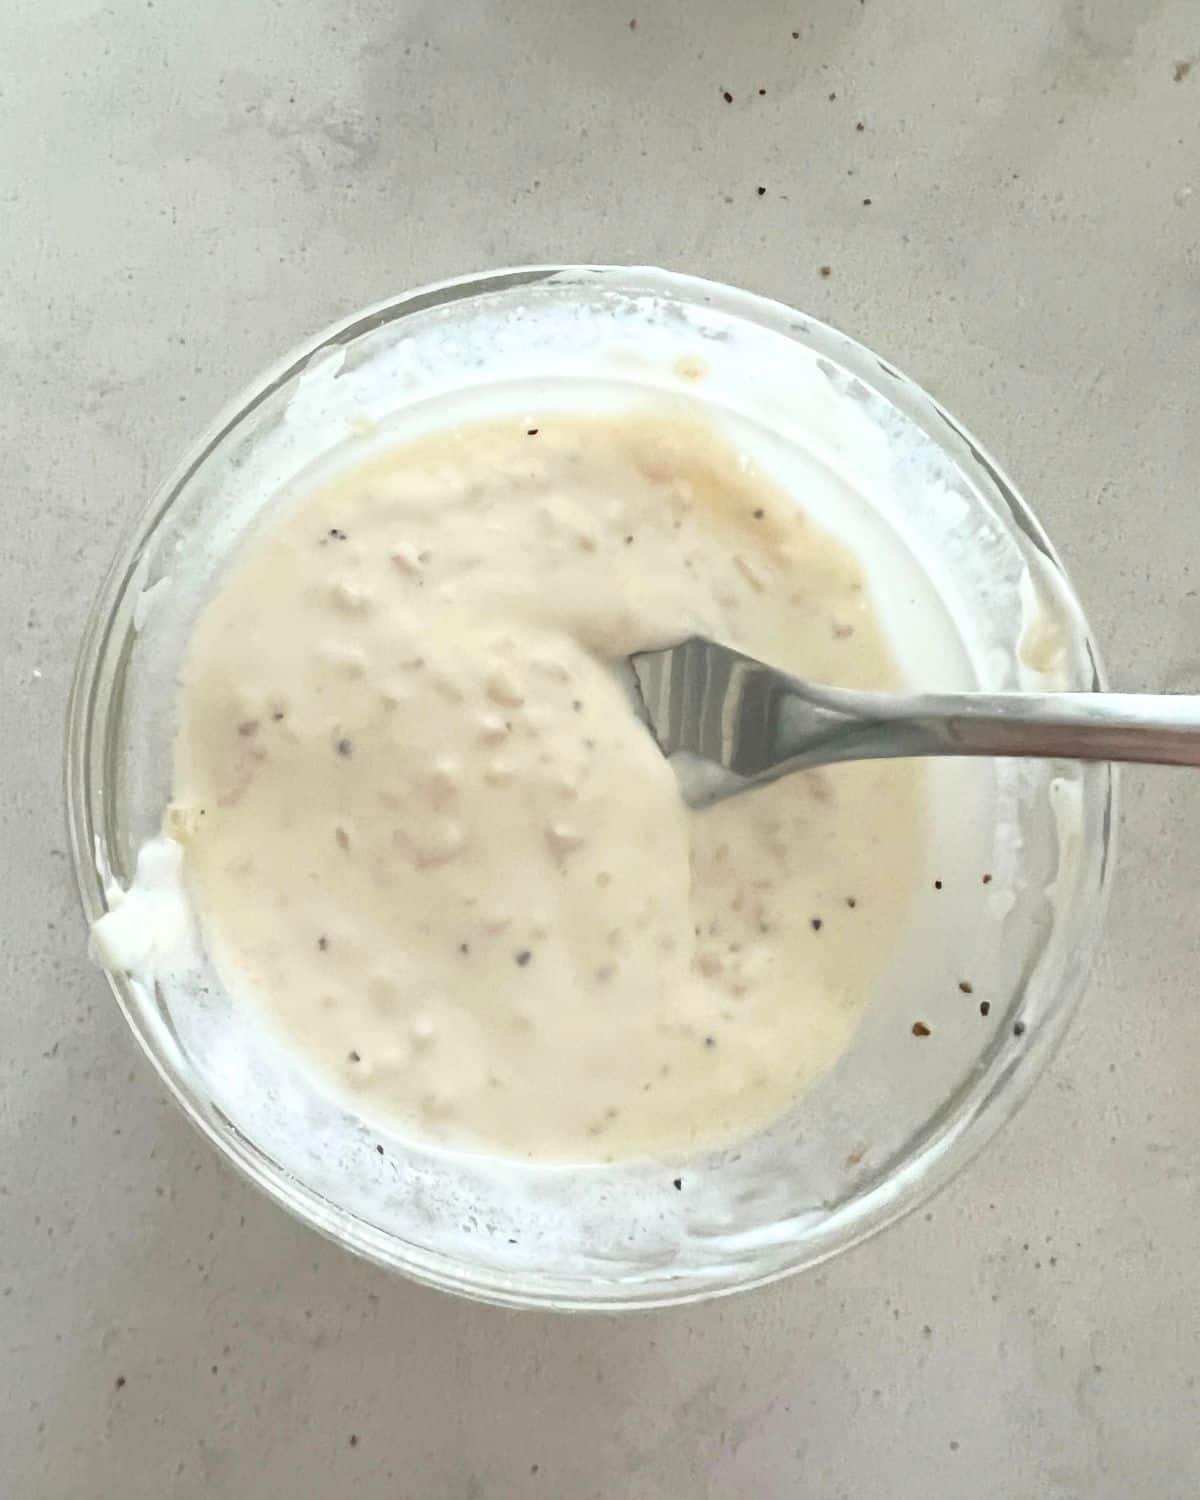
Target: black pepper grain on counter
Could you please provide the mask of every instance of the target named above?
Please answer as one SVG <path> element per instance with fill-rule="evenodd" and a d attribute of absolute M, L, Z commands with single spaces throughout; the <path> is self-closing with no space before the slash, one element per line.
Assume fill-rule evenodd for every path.
<path fill-rule="evenodd" d="M 810 924 L 814 932 L 821 932 L 823 925 L 823 919 L 819 917 L 814 917 L 810 919 Z"/>
<path fill-rule="evenodd" d="M 527 949 L 518 951 L 515 955 L 515 963 L 520 967 L 525 967 L 530 963 L 532 956 L 532 952 Z"/>
<path fill-rule="evenodd" d="M 931 1031 L 927 1024 L 921 1021 L 917 1021 L 912 1024 L 911 1032 L 914 1037 L 924 1038 L 931 1035 Z"/>
<path fill-rule="evenodd" d="M 968 980 L 960 980 L 958 986 L 959 990 L 965 995 L 969 995 L 973 993 L 973 986 Z"/>
<path fill-rule="evenodd" d="M 980 1002 L 979 1010 L 981 1015 L 986 1018 L 990 1012 L 990 1002 L 986 1001 Z"/>
<path fill-rule="evenodd" d="M 338 755 L 347 758 L 352 754 L 352 743 L 350 739 L 343 737 L 336 742 L 335 748 Z"/>
<path fill-rule="evenodd" d="M 1014 1022 L 1013 1031 L 1013 1035 L 1016 1037 L 1020 1037 L 1024 1035 L 1026 1030 L 1026 1026 L 1024 1022 L 1020 1021 Z"/>

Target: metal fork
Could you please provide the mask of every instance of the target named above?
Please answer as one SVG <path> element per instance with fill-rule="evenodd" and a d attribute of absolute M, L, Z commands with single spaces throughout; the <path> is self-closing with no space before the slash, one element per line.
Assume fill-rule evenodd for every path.
<path fill-rule="evenodd" d="M 1200 696 L 1102 693 L 885 695 L 818 685 L 784 673 L 711 640 L 695 637 L 667 650 L 634 654 L 629 659 L 650 727 L 664 755 L 676 765 L 685 801 L 698 808 L 796 771 L 852 760 L 921 756 L 1016 756 L 1200 766 Z"/>

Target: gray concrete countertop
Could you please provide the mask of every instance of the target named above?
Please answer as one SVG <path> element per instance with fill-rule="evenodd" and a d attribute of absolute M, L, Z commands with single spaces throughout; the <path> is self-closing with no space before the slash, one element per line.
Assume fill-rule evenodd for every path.
<path fill-rule="evenodd" d="M 294 340 L 353 308 L 416 282 L 491 265 L 558 258 L 662 262 L 778 295 L 853 332 L 938 393 L 1007 463 L 1067 556 L 1120 686 L 1200 690 L 1200 7 L 1195 0 L 1009 0 L 1002 5 L 886 0 L 629 0 L 624 9 L 592 1 L 215 0 L 187 8 L 156 0 L 10 0 L 0 17 L 0 699 L 4 727 L 0 808 L 0 1491 L 7 1500 L 89 1497 L 510 1497 L 822 1497 L 1187 1497 L 1200 1490 L 1198 857 L 1200 784 L 1182 772 L 1126 775 L 1122 857 L 1105 951 L 1070 1039 L 1016 1122 L 931 1207 L 815 1274 L 710 1307 L 616 1319 L 503 1314 L 424 1291 L 353 1260 L 284 1217 L 219 1162 L 163 1097 L 85 951 L 62 829 L 59 746 L 68 679 L 83 618 L 121 527 L 223 399 Z"/>

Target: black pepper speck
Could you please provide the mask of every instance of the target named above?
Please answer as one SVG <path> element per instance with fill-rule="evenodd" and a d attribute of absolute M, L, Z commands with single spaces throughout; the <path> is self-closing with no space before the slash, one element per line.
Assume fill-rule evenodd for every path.
<path fill-rule="evenodd" d="M 525 949 L 517 952 L 514 957 L 516 963 L 520 968 L 528 965 L 532 957 L 532 951 Z"/>

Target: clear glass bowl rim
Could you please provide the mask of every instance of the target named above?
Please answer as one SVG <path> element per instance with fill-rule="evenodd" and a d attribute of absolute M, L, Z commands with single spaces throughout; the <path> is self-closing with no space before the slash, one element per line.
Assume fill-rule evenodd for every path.
<path fill-rule="evenodd" d="M 895 1171 L 848 1200 L 822 1226 L 819 1246 L 798 1238 L 791 1263 L 700 1290 L 683 1281 L 676 1289 L 600 1286 L 588 1297 L 511 1285 L 493 1272 L 417 1251 L 320 1196 L 262 1155 L 210 1102 L 202 1085 L 163 1047 L 142 1001 L 124 976 L 107 975 L 118 1005 L 137 1041 L 185 1116 L 247 1180 L 302 1222 L 373 1263 L 431 1286 L 498 1305 L 576 1311 L 611 1311 L 685 1304 L 756 1287 L 815 1266 L 868 1238 L 914 1209 L 951 1180 L 1018 1109 L 1061 1042 L 1087 981 L 1103 924 L 1114 864 L 1118 777 L 1111 766 L 1104 788 L 1102 847 L 1091 852 L 1099 875 L 1085 936 L 1066 978 L 1018 1057 L 994 1057 L 950 1112 L 922 1135 L 918 1146 Z M 85 623 L 67 707 L 64 776 L 68 836 L 84 915 L 89 925 L 108 909 L 96 855 L 103 818 L 103 789 L 94 779 L 97 709 L 107 688 L 107 652 L 121 602 L 162 517 L 208 456 L 258 405 L 303 370 L 313 357 L 424 309 L 563 277 L 655 275 L 661 287 L 741 315 L 752 311 L 759 321 L 792 338 L 799 322 L 807 346 L 818 347 L 882 392 L 908 415 L 920 412 L 923 426 L 940 423 L 972 452 L 1017 526 L 1055 572 L 1078 609 L 1078 600 L 1066 570 L 1035 515 L 988 451 L 921 386 L 847 334 L 783 303 L 727 285 L 676 272 L 621 265 L 547 264 L 490 270 L 442 280 L 374 303 L 325 328 L 287 353 L 232 399 L 129 524 Z M 1078 616 L 1093 669 L 1091 690 L 1104 691 L 1107 678 L 1081 607 Z"/>

